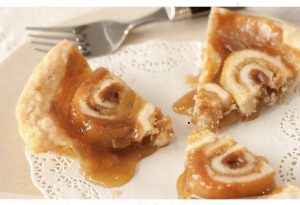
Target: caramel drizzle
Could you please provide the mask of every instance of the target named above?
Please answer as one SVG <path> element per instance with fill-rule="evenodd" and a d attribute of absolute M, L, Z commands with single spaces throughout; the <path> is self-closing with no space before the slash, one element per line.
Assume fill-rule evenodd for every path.
<path fill-rule="evenodd" d="M 108 78 L 111 74 L 107 70 L 102 68 L 94 71 L 92 75 L 88 65 L 82 70 L 82 64 L 86 62 L 73 62 L 68 64 L 65 77 L 62 81 L 56 97 L 52 105 L 51 113 L 57 120 L 58 125 L 67 132 L 69 136 L 73 138 L 76 146 L 76 150 L 75 157 L 79 157 L 81 166 L 81 171 L 87 179 L 99 184 L 109 187 L 120 186 L 128 182 L 133 176 L 135 172 L 135 168 L 138 161 L 154 152 L 158 147 L 151 145 L 150 136 L 146 137 L 143 141 L 138 143 L 133 141 L 137 128 L 135 122 L 136 115 L 143 105 L 143 100 L 136 96 L 134 92 L 123 86 L 122 82 L 114 83 L 102 90 L 99 97 L 113 105 L 110 107 L 100 106 L 96 104 L 94 97 L 95 91 L 91 89 L 91 85 L 98 85 L 104 79 Z M 116 114 L 116 119 L 102 119 L 84 114 L 79 105 L 80 100 L 83 100 L 89 108 L 101 114 L 106 115 Z M 61 154 L 69 153 L 59 149 L 55 150 Z M 71 56 L 70 59 L 83 59 Z M 74 51 L 73 55 L 77 55 Z M 88 93 L 87 97 L 83 97 Z"/>

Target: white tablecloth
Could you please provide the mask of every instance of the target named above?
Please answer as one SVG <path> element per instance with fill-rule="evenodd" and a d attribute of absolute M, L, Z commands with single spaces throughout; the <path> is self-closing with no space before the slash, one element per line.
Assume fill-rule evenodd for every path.
<path fill-rule="evenodd" d="M 39 8 L 32 8 L 0 8 L 0 63 L 15 49 L 19 46 L 25 41 L 29 39 L 27 36 L 28 32 L 25 30 L 26 26 L 52 26 L 58 24 L 58 23 L 84 14 L 96 10 L 100 8 L 51 8 L 47 7 Z M 269 15 L 274 16 L 293 23 L 300 26 L 300 20 L 299 18 L 300 8 L 251 8 L 264 15 Z"/>
<path fill-rule="evenodd" d="M 51 26 L 71 18 L 82 15 L 96 9 L 97 8 L 49 8 L 43 7 L 45 8 L 0 8 L 0 63 L 15 49 L 19 46 L 25 41 L 29 39 L 27 36 L 28 32 L 24 29 L 28 26 Z"/>
<path fill-rule="evenodd" d="M 25 41 L 29 40 L 25 26 L 52 26 L 58 24 L 63 21 L 77 17 L 86 14 L 88 16 L 93 12 L 99 13 L 99 8 L 0 8 L 0 63 L 3 67 L 0 66 L 0 71 L 5 71 L 1 73 L 12 71 L 9 67 L 16 64 L 15 60 L 1 64 L 3 60 L 14 50 L 18 48 Z M 136 32 L 131 34 L 128 39 L 127 44 L 142 42 L 149 39 L 153 40 L 159 37 L 159 33 L 161 39 L 166 40 L 172 39 L 178 41 L 202 40 L 199 38 L 203 36 L 198 30 L 192 31 L 191 27 L 196 26 L 203 26 L 204 30 L 206 25 L 202 24 L 181 22 L 172 27 L 165 23 L 165 30 L 154 26 L 146 26 Z M 298 19 L 300 11 L 300 8 L 251 8 L 261 15 L 274 16 L 300 26 L 300 19 Z M 11 184 L 9 187 L 0 185 L 1 190 L 0 191 L 0 197 L 8 196 L 7 193 L 1 193 L 1 192 L 14 192 L 23 193 L 24 187 L 15 188 L 16 183 L 10 183 L 11 178 L 9 178 L 3 173 L 20 172 L 24 173 L 24 169 L 14 169 L 16 168 L 27 166 L 27 164 L 19 164 L 15 162 L 16 166 L 12 166 L 4 164 L 0 170 L 0 175 L 6 182 Z M 107 19 L 112 18 L 116 20 L 128 19 L 133 16 L 136 17 L 144 14 L 145 12 L 139 9 L 126 13 L 126 10 L 121 9 L 117 10 L 114 8 L 104 13 L 105 8 L 101 8 L 103 12 L 99 20 L 105 18 Z M 13 115 L 9 120 L 9 124 L 0 125 L 0 133 L 4 133 L 14 141 L 16 141 L 15 138 L 20 140 L 16 133 L 16 127 L 12 133 L 17 136 L 9 136 L 3 129 L 4 126 L 9 127 L 15 127 L 15 119 Z M 13 148 L 13 143 L 9 144 L 5 144 L 6 148 L 3 154 L 0 149 L 0 153 L 3 156 L 7 156 Z M 187 32 L 182 32 L 181 35 L 171 36 L 172 32 L 169 32 L 168 29 L 173 29 L 181 31 L 189 31 Z M 11 111 L 15 108 L 11 105 L 16 102 L 9 103 Z M 24 148 L 23 142 L 18 148 L 20 147 Z M 6 184 L 0 180 L 0 184 Z M 1 99 L 4 99 L 9 96 L 5 96 Z M 4 103 L 0 103 L 2 107 Z M 18 176 L 25 177 L 20 174 Z M 6 78 L 5 75 L 1 77 Z M 31 195 L 37 193 L 30 193 Z"/>

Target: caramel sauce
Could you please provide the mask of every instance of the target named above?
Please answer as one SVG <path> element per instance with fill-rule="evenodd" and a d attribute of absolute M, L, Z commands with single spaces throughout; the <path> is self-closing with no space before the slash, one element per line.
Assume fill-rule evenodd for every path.
<path fill-rule="evenodd" d="M 254 80 L 254 81 L 263 86 L 267 86 L 268 85 L 270 80 L 269 80 L 268 76 L 259 70 L 255 69 L 251 70 L 251 71 L 249 75 L 251 76 L 248 76 Z"/>
<path fill-rule="evenodd" d="M 192 115 L 192 111 L 194 107 L 195 102 L 194 99 L 194 95 L 196 94 L 196 90 L 194 89 L 189 92 L 176 101 L 173 105 L 173 111 L 177 113 L 182 115 L 186 115 L 190 116 Z M 198 76 L 195 76 L 190 74 L 186 76 L 186 84 L 190 87 L 195 87 L 197 84 L 198 80 Z"/>
<path fill-rule="evenodd" d="M 249 118 L 244 119 L 244 117 L 243 119 L 239 111 L 238 110 L 234 110 L 231 112 L 227 115 L 226 115 L 220 120 L 219 127 L 220 130 L 224 129 L 236 123 L 241 121 L 242 120 L 246 121 Z"/>
<path fill-rule="evenodd" d="M 140 159 L 148 156 L 158 149 L 153 146 L 147 141 L 146 141 L 141 144 L 132 145 L 124 149 L 107 151 L 94 149 L 90 147 L 86 147 L 80 150 L 81 156 L 80 160 L 82 171 L 85 177 L 90 180 L 98 184 L 103 185 L 107 187 L 113 187 L 120 186 L 126 183 L 133 177 L 135 173 L 136 165 Z"/>
<path fill-rule="evenodd" d="M 188 115 L 190 116 L 194 107 L 195 102 L 194 99 L 194 95 L 196 94 L 196 90 L 192 90 L 182 97 L 177 101 L 174 103 L 173 108 L 173 109 L 176 113 L 184 115 Z"/>
<path fill-rule="evenodd" d="M 197 76 L 199 75 L 195 76 L 191 74 L 189 74 L 187 75 L 185 80 L 187 85 L 190 87 L 195 87 L 197 85 L 199 76 Z"/>
<path fill-rule="evenodd" d="M 244 159 L 244 155 L 243 152 L 239 152 L 238 151 L 234 152 L 228 155 L 224 158 L 223 158 L 221 162 L 225 165 L 232 169 L 240 168 L 246 165 L 247 163 L 248 162 Z"/>
<path fill-rule="evenodd" d="M 76 158 L 76 154 L 74 152 L 72 148 L 60 147 L 56 147 L 55 150 L 53 150 L 55 153 L 65 156 L 69 158 L 74 158 L 72 159 Z"/>
<path fill-rule="evenodd" d="M 178 177 L 176 186 L 177 188 L 178 198 L 180 199 L 184 199 L 186 198 L 185 189 L 186 177 L 186 173 L 184 172 Z"/>
<path fill-rule="evenodd" d="M 138 161 L 154 152 L 158 149 L 150 143 L 149 137 L 144 140 L 140 143 L 132 143 L 127 148 L 123 149 L 104 148 L 101 144 L 92 140 L 88 140 L 83 133 L 81 128 L 75 125 L 71 110 L 72 101 L 77 90 L 85 80 L 90 78 L 92 72 L 84 60 L 77 51 L 73 51 L 70 56 L 67 65 L 65 77 L 61 82 L 55 98 L 52 104 L 51 114 L 56 120 L 58 124 L 74 141 L 76 147 L 75 154 L 71 148 L 58 148 L 54 151 L 59 154 L 74 158 L 79 158 L 82 172 L 86 178 L 96 183 L 109 187 L 120 186 L 126 183 L 133 177 Z M 118 103 L 118 93 L 111 96 L 106 93 L 114 102 Z M 163 122 L 158 122 L 156 126 L 162 126 Z M 119 134 L 121 133 L 123 128 L 120 126 Z M 103 128 L 107 127 L 109 125 L 104 123 Z M 128 142 L 118 142 L 127 145 L 128 145 Z M 99 135 L 99 133 L 95 132 L 93 134 Z M 112 134 L 109 130 L 107 134 Z M 86 123 L 90 122 L 87 119 Z"/>

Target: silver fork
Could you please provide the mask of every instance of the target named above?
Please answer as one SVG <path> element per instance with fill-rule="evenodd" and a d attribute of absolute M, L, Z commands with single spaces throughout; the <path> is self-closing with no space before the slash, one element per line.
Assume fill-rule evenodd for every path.
<path fill-rule="evenodd" d="M 102 21 L 78 26 L 56 27 L 28 27 L 25 29 L 32 31 L 42 31 L 42 34 L 29 34 L 32 39 L 31 43 L 35 46 L 35 50 L 39 51 L 46 52 L 53 46 L 63 39 L 66 39 L 74 43 L 82 54 L 86 56 L 98 56 L 110 53 L 119 48 L 132 29 L 136 27 L 147 23 L 160 21 L 173 20 L 204 15 L 208 14 L 210 7 L 168 7 L 166 8 L 161 8 L 148 15 L 128 23 L 125 23 L 113 21 Z"/>

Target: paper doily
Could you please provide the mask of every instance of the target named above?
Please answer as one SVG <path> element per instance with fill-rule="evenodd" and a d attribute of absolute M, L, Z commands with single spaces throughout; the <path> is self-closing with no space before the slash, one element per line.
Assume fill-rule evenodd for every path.
<path fill-rule="evenodd" d="M 172 117 L 175 133 L 174 141 L 168 146 L 159 150 L 150 156 L 140 161 L 135 177 L 128 183 L 122 187 L 110 189 L 99 186 L 85 180 L 80 173 L 79 164 L 76 160 L 72 160 L 50 153 L 32 155 L 27 148 L 26 157 L 30 163 L 32 180 L 46 198 L 121 198 L 150 199 L 177 198 L 176 185 L 177 178 L 183 170 L 185 157 L 186 137 L 192 128 L 188 123 L 189 118 L 175 114 L 172 110 L 172 103 L 190 89 L 186 86 L 185 79 L 186 74 L 195 74 L 201 65 L 200 53 L 201 49 L 201 42 L 173 43 L 162 41 L 151 41 L 142 44 L 126 46 L 113 54 L 88 60 L 92 68 L 96 68 L 100 66 L 106 67 L 119 76 L 144 98 L 161 107 L 163 112 Z M 300 185 L 300 132 L 299 128 L 300 122 L 300 111 L 299 107 L 300 97 L 298 90 L 293 96 L 284 103 L 273 107 L 265 111 L 256 119 L 252 121 L 239 123 L 228 128 L 222 134 L 228 134 L 257 154 L 267 157 L 271 165 L 277 172 L 277 183 L 290 182 L 296 185 Z"/>

